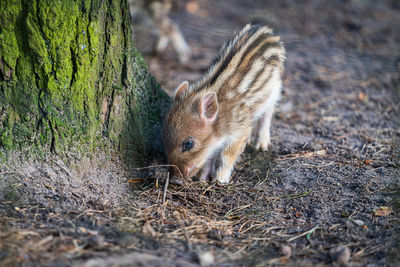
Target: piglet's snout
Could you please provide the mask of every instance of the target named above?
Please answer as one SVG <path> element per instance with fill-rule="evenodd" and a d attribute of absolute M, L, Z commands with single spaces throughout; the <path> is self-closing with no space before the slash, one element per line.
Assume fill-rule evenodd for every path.
<path fill-rule="evenodd" d="M 175 166 L 171 166 L 169 170 L 169 176 L 170 174 L 169 182 L 172 184 L 182 185 L 184 177 L 182 176 L 182 172 Z"/>

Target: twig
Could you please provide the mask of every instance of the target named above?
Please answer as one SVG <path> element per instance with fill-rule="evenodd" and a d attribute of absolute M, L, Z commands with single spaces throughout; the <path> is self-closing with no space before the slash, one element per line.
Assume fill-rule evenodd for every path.
<path fill-rule="evenodd" d="M 255 228 L 256 227 L 261 227 L 267 224 L 265 223 L 267 222 L 257 222 L 259 223 L 255 223 L 248 227 L 248 228 L 241 232 L 241 234 L 243 234 L 250 230 L 251 229 Z"/>
<path fill-rule="evenodd" d="M 234 208 L 228 211 L 224 216 L 224 217 L 229 219 L 229 217 L 233 214 L 235 213 L 233 212 L 238 212 L 242 210 L 252 206 L 254 204 L 247 204 L 249 205 L 245 205 L 240 207 Z"/>
<path fill-rule="evenodd" d="M 184 235 L 187 242 L 187 246 L 189 251 L 192 251 L 192 247 L 191 242 L 188 235 L 184 222 L 181 217 L 179 212 L 178 211 L 174 211 L 173 214 L 178 221 L 178 222 L 183 230 Z"/>
<path fill-rule="evenodd" d="M 260 181 L 253 187 L 256 188 L 263 184 L 269 177 L 269 170 L 268 170 L 264 180 L 262 181 Z M 257 176 L 258 178 L 258 175 Z"/>
<path fill-rule="evenodd" d="M 215 184 L 212 184 L 204 190 L 201 195 L 204 196 L 207 191 L 208 191 L 213 187 L 214 187 Z"/>
<path fill-rule="evenodd" d="M 310 235 L 317 229 L 319 228 L 319 225 L 316 226 L 310 230 L 305 232 L 301 234 L 296 236 L 289 239 L 288 238 L 288 242 L 290 242 L 294 240 L 303 236 Z M 308 238 L 309 240 L 309 237 Z"/>
<path fill-rule="evenodd" d="M 166 199 L 167 190 L 169 182 L 169 174 L 168 172 L 164 188 L 163 197 L 162 203 L 164 204 Z"/>
<path fill-rule="evenodd" d="M 280 161 L 287 160 L 291 160 L 301 158 L 311 158 L 323 156 L 332 156 L 326 153 L 328 152 L 324 149 L 320 150 L 312 152 L 304 152 L 292 154 L 283 155 L 276 159 Z"/>
<path fill-rule="evenodd" d="M 38 242 L 37 242 L 35 246 L 40 247 L 53 240 L 53 235 L 50 235 L 46 237 Z"/>
<path fill-rule="evenodd" d="M 330 101 L 336 97 L 337 96 L 332 95 L 330 96 L 324 97 L 320 100 L 314 103 L 312 103 L 306 106 L 305 108 L 309 110 L 317 108 L 317 107 L 326 102 Z"/>

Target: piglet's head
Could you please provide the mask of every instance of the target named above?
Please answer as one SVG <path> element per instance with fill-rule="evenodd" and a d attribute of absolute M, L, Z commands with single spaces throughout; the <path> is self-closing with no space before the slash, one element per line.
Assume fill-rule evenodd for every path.
<path fill-rule="evenodd" d="M 215 92 L 208 92 L 205 90 L 189 90 L 189 83 L 186 81 L 179 85 L 175 91 L 174 102 L 165 119 L 163 130 L 163 141 L 169 164 L 174 165 L 171 169 L 173 175 L 176 180 L 189 178 L 195 175 L 210 156 L 213 142 L 216 139 L 215 134 L 215 124 L 218 119 L 219 107 L 217 96 Z"/>

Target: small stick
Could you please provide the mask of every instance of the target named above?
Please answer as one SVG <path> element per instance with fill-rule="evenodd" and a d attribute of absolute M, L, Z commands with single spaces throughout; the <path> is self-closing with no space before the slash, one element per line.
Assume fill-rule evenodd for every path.
<path fill-rule="evenodd" d="M 173 214 L 178 221 L 178 222 L 183 230 L 184 236 L 187 242 L 187 247 L 189 251 L 192 251 L 192 247 L 191 242 L 188 235 L 185 224 L 181 217 L 179 212 L 178 211 L 174 211 Z"/>
<path fill-rule="evenodd" d="M 307 231 L 301 234 L 296 236 L 289 239 L 288 238 L 288 242 L 290 242 L 303 236 L 311 234 L 317 229 L 320 227 L 318 225 L 316 226 L 310 230 Z M 306 238 L 309 239 L 309 237 Z"/>
<path fill-rule="evenodd" d="M 164 205 L 166 198 L 167 190 L 169 182 L 169 174 L 168 172 L 164 188 L 163 196 L 163 200 L 162 202 Z"/>

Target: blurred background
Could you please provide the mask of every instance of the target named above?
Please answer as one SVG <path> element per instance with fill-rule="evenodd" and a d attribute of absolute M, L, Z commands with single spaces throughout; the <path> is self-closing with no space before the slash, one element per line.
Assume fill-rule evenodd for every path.
<path fill-rule="evenodd" d="M 315 75 L 310 64 L 317 64 L 320 71 L 327 79 L 328 75 L 334 81 L 343 77 L 342 70 L 347 66 L 355 79 L 366 79 L 365 76 L 378 73 L 389 79 L 388 75 L 396 75 L 396 64 L 399 53 L 400 33 L 400 2 L 394 0 L 380 1 L 358 0 L 341 0 L 325 1 L 311 0 L 291 1 L 243 0 L 219 1 L 196 0 L 150 1 L 146 0 L 145 4 L 135 1 L 145 7 L 138 10 L 138 14 L 151 10 L 148 5 L 157 2 L 165 4 L 160 9 L 178 26 L 191 51 L 191 56 L 188 62 L 182 63 L 177 52 L 170 43 L 162 52 L 156 52 L 157 36 L 141 18 L 134 23 L 135 42 L 140 51 L 144 54 L 150 70 L 166 91 L 172 90 L 183 80 L 194 80 L 204 73 L 224 42 L 249 22 L 269 25 L 282 38 L 288 52 L 287 68 L 285 82 L 285 86 L 292 85 L 293 79 L 300 83 L 309 81 Z M 373 63 L 382 60 L 388 65 L 385 72 L 372 68 L 359 70 L 361 64 Z M 316 83 L 325 88 L 330 87 L 323 78 L 319 77 Z"/>

